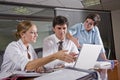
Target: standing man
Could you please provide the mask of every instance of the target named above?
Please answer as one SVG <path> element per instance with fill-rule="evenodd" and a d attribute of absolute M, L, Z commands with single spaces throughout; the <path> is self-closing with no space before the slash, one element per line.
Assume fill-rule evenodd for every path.
<path fill-rule="evenodd" d="M 75 44 L 70 40 L 67 38 L 66 37 L 67 30 L 68 26 L 68 21 L 66 17 L 62 16 L 56 16 L 53 20 L 53 28 L 54 34 L 53 34 L 49 36 L 44 39 L 43 48 L 43 57 L 47 56 L 56 52 L 60 50 L 68 50 L 68 51 L 67 53 L 73 56 L 74 56 L 79 53 L 77 48 Z M 55 60 L 55 61 L 48 63 L 50 64 L 45 65 L 45 67 L 52 68 L 60 68 L 65 66 L 64 62 L 59 60 Z"/>
<path fill-rule="evenodd" d="M 100 21 L 101 20 L 99 15 L 97 14 L 89 14 L 86 18 L 84 22 L 85 23 L 78 23 L 69 28 L 69 34 L 68 32 L 67 37 L 73 41 L 79 49 L 80 48 L 81 48 L 83 44 L 91 44 L 102 45 L 103 47 L 100 53 L 100 57 L 99 55 L 98 60 L 107 60 L 105 53 L 105 51 L 102 40 L 100 34 L 99 30 L 97 26 Z"/>

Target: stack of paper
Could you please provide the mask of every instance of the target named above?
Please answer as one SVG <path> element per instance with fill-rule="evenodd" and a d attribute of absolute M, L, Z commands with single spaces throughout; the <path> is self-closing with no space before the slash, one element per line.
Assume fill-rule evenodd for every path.
<path fill-rule="evenodd" d="M 34 79 L 35 80 L 75 80 L 79 78 L 81 78 L 87 75 L 89 75 L 89 73 L 85 72 L 80 71 L 82 72 L 78 71 L 69 69 L 62 69 L 57 71 L 56 71 L 48 74 Z"/>

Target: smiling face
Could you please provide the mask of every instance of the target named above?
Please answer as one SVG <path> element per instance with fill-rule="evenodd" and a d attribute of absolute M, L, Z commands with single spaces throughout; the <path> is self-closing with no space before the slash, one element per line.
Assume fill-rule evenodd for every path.
<path fill-rule="evenodd" d="M 88 19 L 85 20 L 84 25 L 85 29 L 88 31 L 90 31 L 94 26 L 94 21 L 93 20 L 88 18 Z"/>
<path fill-rule="evenodd" d="M 57 25 L 53 28 L 53 32 L 54 31 L 57 38 L 61 40 L 63 40 L 65 38 L 67 31 L 67 24 L 62 24 L 64 25 Z"/>
<path fill-rule="evenodd" d="M 32 25 L 26 32 L 21 34 L 22 37 L 21 37 L 23 41 L 23 43 L 28 44 L 28 43 L 32 43 L 36 42 L 37 36 L 38 38 L 37 27 L 34 25 Z"/>

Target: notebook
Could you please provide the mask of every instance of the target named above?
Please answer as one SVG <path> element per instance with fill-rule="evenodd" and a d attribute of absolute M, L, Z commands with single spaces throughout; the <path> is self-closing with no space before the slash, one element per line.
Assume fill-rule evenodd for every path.
<path fill-rule="evenodd" d="M 98 57 L 100 53 L 102 46 L 103 45 L 99 45 L 87 44 L 83 44 L 82 48 L 81 49 L 75 64 L 74 66 L 75 68 L 86 69 L 93 69 L 96 63 Z"/>

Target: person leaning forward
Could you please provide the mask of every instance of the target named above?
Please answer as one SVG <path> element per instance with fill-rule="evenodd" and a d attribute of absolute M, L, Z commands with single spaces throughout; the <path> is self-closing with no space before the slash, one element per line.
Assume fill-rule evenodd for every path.
<path fill-rule="evenodd" d="M 48 63 L 57 59 L 70 63 L 70 62 L 74 62 L 74 56 L 72 56 L 68 54 L 66 54 L 67 52 L 67 50 L 63 50 L 59 51 L 47 56 L 42 58 L 38 58 L 33 48 L 30 43 L 32 43 L 36 42 L 36 40 L 38 36 L 37 28 L 35 24 L 34 24 L 30 21 L 23 21 L 19 23 L 17 27 L 16 36 L 18 40 L 16 41 L 14 41 L 10 43 L 9 44 L 6 49 L 5 52 L 3 59 L 3 62 L 1 66 L 1 72 L 13 71 L 17 70 L 15 71 L 34 71 L 39 72 L 44 71 L 44 68 L 42 66 Z"/>

